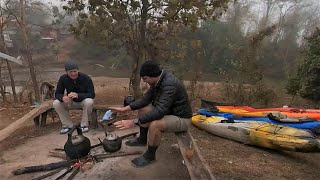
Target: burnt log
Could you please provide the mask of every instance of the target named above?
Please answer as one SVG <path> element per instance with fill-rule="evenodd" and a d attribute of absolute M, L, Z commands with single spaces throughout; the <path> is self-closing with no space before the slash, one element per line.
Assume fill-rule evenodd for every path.
<path fill-rule="evenodd" d="M 12 171 L 12 174 L 17 175 L 19 175 L 29 173 L 44 171 L 48 171 L 64 167 L 69 167 L 77 161 L 75 160 L 71 160 L 73 161 L 64 161 L 53 163 L 40 165 L 24 167 L 17 169 Z"/>

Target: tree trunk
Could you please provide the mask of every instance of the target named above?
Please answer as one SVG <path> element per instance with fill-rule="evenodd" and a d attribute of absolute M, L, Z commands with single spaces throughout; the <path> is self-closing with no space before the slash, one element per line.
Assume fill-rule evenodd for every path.
<path fill-rule="evenodd" d="M 2 72 L 1 74 L 2 66 L 2 62 L 0 62 L 0 93 L 4 102 L 6 102 L 6 96 L 5 91 L 2 80 Z"/>
<path fill-rule="evenodd" d="M 17 103 L 18 101 L 17 95 L 16 93 L 15 84 L 12 72 L 11 66 L 8 60 L 5 60 L 6 62 L 7 67 L 10 79 L 11 86 L 14 99 L 14 102 Z M 4 52 L 9 55 L 9 52 L 7 48 L 6 47 L 4 37 L 3 31 L 4 27 L 2 25 L 0 31 L 1 32 L 0 36 L 1 40 L 1 49 L 5 51 Z"/>
<path fill-rule="evenodd" d="M 130 87 L 131 95 L 133 92 L 133 95 L 135 98 L 136 99 L 140 97 L 141 97 L 140 82 L 140 77 L 139 75 L 140 63 L 141 65 L 139 57 L 135 57 L 134 62 L 132 69 L 133 69 L 132 74 L 130 80 Z"/>
<path fill-rule="evenodd" d="M 14 102 L 17 103 L 18 103 L 18 100 L 15 87 L 15 83 L 12 72 L 11 66 L 8 60 L 6 60 L 6 62 L 7 66 L 10 79 L 11 86 L 14 99 Z"/>
<path fill-rule="evenodd" d="M 141 21 L 139 25 L 139 29 L 140 41 L 136 43 L 138 43 L 138 45 L 137 54 L 133 54 L 134 59 L 133 68 L 132 74 L 130 80 L 130 89 L 132 86 L 133 93 L 135 98 L 139 98 L 142 94 L 140 88 L 140 80 L 141 82 L 139 71 L 142 63 L 145 58 L 146 46 L 146 26 L 148 7 L 149 3 L 148 0 L 143 0 L 142 2 L 141 17 Z"/>
<path fill-rule="evenodd" d="M 24 56 L 27 60 L 30 73 L 32 82 L 33 83 L 33 87 L 35 94 L 35 99 L 38 101 L 40 101 L 40 93 L 38 84 L 34 67 L 33 63 L 31 50 L 27 34 L 26 26 L 25 21 L 25 2 L 24 0 L 20 0 L 21 15 L 21 19 L 20 26 L 23 38 L 24 48 L 24 52 L 23 54 Z"/>

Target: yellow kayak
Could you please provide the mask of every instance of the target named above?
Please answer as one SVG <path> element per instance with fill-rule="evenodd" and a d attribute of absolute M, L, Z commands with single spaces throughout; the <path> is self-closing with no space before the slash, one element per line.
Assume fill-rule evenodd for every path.
<path fill-rule="evenodd" d="M 249 121 L 243 122 L 236 122 L 232 123 L 228 122 L 225 118 L 216 116 L 208 117 L 200 115 L 192 116 L 192 123 L 197 127 L 208 132 L 221 137 L 240 142 L 247 144 L 254 145 L 267 148 L 279 150 L 285 150 L 303 152 L 320 152 L 320 139 L 316 137 L 308 131 L 285 126 L 271 124 L 266 122 Z"/>

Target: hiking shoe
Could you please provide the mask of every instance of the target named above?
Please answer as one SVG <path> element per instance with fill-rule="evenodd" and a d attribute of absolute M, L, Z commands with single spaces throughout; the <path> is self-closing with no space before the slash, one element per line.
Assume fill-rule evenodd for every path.
<path fill-rule="evenodd" d="M 64 134 L 68 133 L 71 129 L 71 128 L 64 127 L 66 128 L 62 128 L 60 132 L 60 134 Z"/>
<path fill-rule="evenodd" d="M 155 158 L 151 159 L 147 158 L 142 155 L 136 158 L 131 161 L 133 166 L 138 167 L 144 167 L 153 163 L 154 161 L 155 163 Z"/>
<path fill-rule="evenodd" d="M 147 141 L 144 142 L 138 138 L 134 138 L 136 139 L 132 139 L 125 142 L 126 145 L 129 146 L 146 146 L 147 145 Z"/>
<path fill-rule="evenodd" d="M 89 128 L 87 126 L 83 126 L 82 128 L 81 126 L 82 133 L 85 133 L 89 131 Z"/>

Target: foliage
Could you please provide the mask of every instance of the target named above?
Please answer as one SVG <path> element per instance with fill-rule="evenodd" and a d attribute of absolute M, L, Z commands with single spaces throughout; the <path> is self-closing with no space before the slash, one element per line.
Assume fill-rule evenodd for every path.
<path fill-rule="evenodd" d="M 288 82 L 287 89 L 288 93 L 293 94 L 299 93 L 302 97 L 317 103 L 320 99 L 320 30 L 318 27 L 314 33 L 310 36 L 306 38 L 307 42 L 308 42 L 307 47 L 304 51 L 303 55 L 304 61 L 300 65 L 298 69 L 298 73 Z"/>
<path fill-rule="evenodd" d="M 100 60 L 104 60 L 108 53 L 105 48 L 98 46 L 94 44 L 90 44 L 80 41 L 73 47 L 70 53 L 70 56 L 77 59 L 89 59 Z"/>
<path fill-rule="evenodd" d="M 108 48 L 124 48 L 133 61 L 132 72 L 130 87 L 132 86 L 135 96 L 139 96 L 140 92 L 139 89 L 140 79 L 138 71 L 140 66 L 145 59 L 153 59 L 158 60 L 160 54 L 165 54 L 167 47 L 164 45 L 169 45 L 166 39 L 175 37 L 177 33 L 187 27 L 194 29 L 198 27 L 199 21 L 219 16 L 222 11 L 227 8 L 227 4 L 229 0 L 210 0 L 206 1 L 190 0 L 144 0 L 140 1 L 134 0 L 130 1 L 118 0 L 103 1 L 95 0 L 89 0 L 88 4 L 84 4 L 82 0 L 74 0 L 68 1 L 68 5 L 63 8 L 69 12 L 75 12 L 79 13 L 77 24 L 71 26 L 71 30 L 78 38 L 89 37 L 95 42 Z"/>
<path fill-rule="evenodd" d="M 286 85 L 286 87 L 285 87 L 287 91 L 287 93 L 294 96 L 298 94 L 298 92 L 301 88 L 301 85 L 300 80 L 302 80 L 298 77 L 294 77 L 296 76 L 292 77 L 289 77 L 288 82 Z"/>
<path fill-rule="evenodd" d="M 259 50 L 261 43 L 263 39 L 270 36 L 275 30 L 277 26 L 269 26 L 253 34 L 247 38 L 247 42 L 242 46 L 239 47 L 235 52 L 238 58 L 234 62 L 234 71 L 229 74 L 227 82 L 223 88 L 223 92 L 224 97 L 226 97 L 228 102 L 238 105 L 251 105 L 255 104 L 267 106 L 275 98 L 275 94 L 273 90 L 268 88 L 264 83 L 259 60 Z"/>
<path fill-rule="evenodd" d="M 265 83 L 261 82 L 257 83 L 259 84 L 252 85 L 237 83 L 228 83 L 224 84 L 222 88 L 223 90 L 222 94 L 224 98 L 224 101 L 234 105 L 248 105 L 258 107 L 265 107 L 269 106 L 273 104 L 277 98 L 277 96 L 276 92 L 272 89 L 268 88 L 268 87 Z"/>

